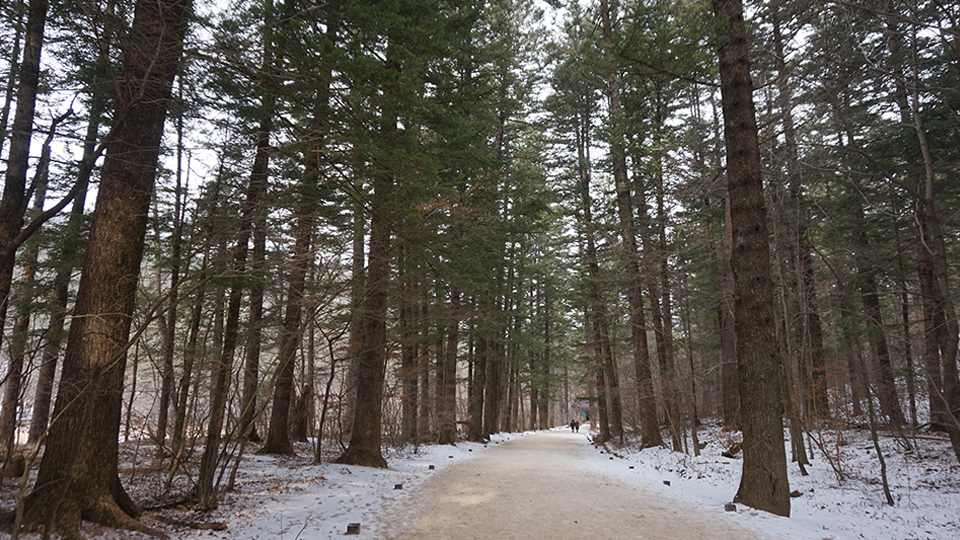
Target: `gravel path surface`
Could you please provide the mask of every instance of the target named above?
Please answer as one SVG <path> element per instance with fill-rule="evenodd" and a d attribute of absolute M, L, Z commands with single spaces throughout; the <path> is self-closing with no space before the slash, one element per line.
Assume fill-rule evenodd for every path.
<path fill-rule="evenodd" d="M 755 540 L 757 535 L 717 515 L 656 497 L 594 471 L 580 460 L 591 459 L 583 450 L 588 443 L 583 435 L 555 431 L 535 434 L 501 444 L 466 462 L 452 466 L 428 481 L 402 502 L 403 506 L 389 508 L 380 523 L 384 538 L 391 540 L 483 540 L 520 539 L 524 540 L 603 539 L 697 540 L 714 539 Z"/>

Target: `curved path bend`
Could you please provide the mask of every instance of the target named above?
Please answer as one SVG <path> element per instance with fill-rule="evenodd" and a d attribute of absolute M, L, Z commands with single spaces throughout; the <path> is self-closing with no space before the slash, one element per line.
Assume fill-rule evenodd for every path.
<path fill-rule="evenodd" d="M 428 481 L 385 514 L 380 522 L 383 537 L 390 540 L 521 540 L 608 539 L 693 540 L 722 539 L 753 540 L 758 538 L 756 532 L 747 530 L 714 514 L 653 495 L 602 474 L 581 463 L 585 438 L 565 432 L 548 432 L 530 435 L 503 443 L 477 457 L 450 467 Z"/>

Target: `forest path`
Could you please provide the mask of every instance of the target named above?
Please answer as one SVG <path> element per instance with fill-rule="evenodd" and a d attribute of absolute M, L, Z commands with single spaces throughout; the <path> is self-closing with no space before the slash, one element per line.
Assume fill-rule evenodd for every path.
<path fill-rule="evenodd" d="M 475 458 L 450 467 L 426 482 L 415 492 L 404 498 L 401 508 L 389 508 L 379 521 L 384 538 L 391 540 L 484 540 L 642 539 L 659 540 L 723 539 L 754 540 L 758 535 L 706 511 L 661 498 L 602 474 L 584 463 L 583 459 L 597 459 L 584 451 L 589 444 L 584 435 L 561 430 L 530 435 L 503 443 Z"/>

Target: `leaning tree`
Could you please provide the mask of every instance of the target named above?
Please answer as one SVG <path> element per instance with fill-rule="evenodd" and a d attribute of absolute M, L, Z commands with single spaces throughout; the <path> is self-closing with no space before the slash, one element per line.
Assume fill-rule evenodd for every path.
<path fill-rule="evenodd" d="M 115 83 L 118 92 L 116 112 L 107 144 L 94 214 L 66 351 L 54 416 L 35 488 L 25 502 L 28 525 L 54 525 L 64 538 L 81 538 L 78 529 L 81 518 L 128 529 L 148 530 L 135 519 L 140 511 L 123 489 L 118 476 L 118 436 L 121 414 L 123 380 L 149 211 L 163 131 L 173 80 L 178 71 L 191 0 L 137 0 L 132 29 L 123 42 L 123 71 Z"/>

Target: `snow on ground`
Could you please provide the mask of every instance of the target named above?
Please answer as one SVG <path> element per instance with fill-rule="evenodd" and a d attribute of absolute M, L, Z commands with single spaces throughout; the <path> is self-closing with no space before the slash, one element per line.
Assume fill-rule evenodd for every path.
<path fill-rule="evenodd" d="M 715 428 L 703 427 L 699 439 L 705 445 L 699 457 L 659 448 L 638 451 L 634 445 L 593 447 L 584 428 L 578 436 L 583 438 L 582 468 L 610 475 L 666 500 L 681 500 L 729 518 L 766 536 L 786 540 L 921 540 L 960 540 L 960 469 L 946 439 L 932 434 L 910 439 L 911 451 L 892 437 L 882 439 L 895 506 L 886 505 L 880 482 L 879 467 L 868 432 L 856 430 L 811 435 L 820 441 L 806 478 L 790 463 L 790 487 L 800 495 L 792 500 L 792 518 L 781 518 L 738 505 L 736 514 L 723 509 L 738 489 L 741 461 L 720 456 L 734 440 Z M 485 452 L 484 444 L 460 442 L 455 446 L 424 446 L 386 453 L 390 468 L 386 470 L 331 464 L 312 465 L 308 446 L 299 447 L 300 458 L 247 455 L 237 476 L 237 489 L 225 495 L 218 509 L 203 515 L 182 507 L 145 515 L 143 522 L 166 531 L 174 539 L 288 540 L 341 538 L 351 523 L 361 524 L 360 538 L 373 539 L 392 524 L 377 521 L 384 504 L 401 504 L 415 493 L 416 487 L 448 466 Z M 150 487 L 148 469 L 120 476 L 137 501 L 156 496 L 155 487 Z M 225 522 L 225 531 L 182 529 L 158 521 L 157 515 L 183 522 Z M 148 538 L 144 536 L 86 525 L 83 532 L 91 539 Z M 493 437 L 490 447 L 525 434 L 506 434 Z M 10 481 L 5 479 L 3 508 L 9 508 Z M 576 483 L 576 471 L 571 471 L 572 489 Z M 38 539 L 33 533 L 22 538 Z"/>
<path fill-rule="evenodd" d="M 377 522 L 377 515 L 385 503 L 397 501 L 400 505 L 415 487 L 450 465 L 480 454 L 488 444 L 461 442 L 454 447 L 429 445 L 384 454 L 390 469 L 381 469 L 333 464 L 312 465 L 309 451 L 301 451 L 302 458 L 293 459 L 268 456 L 250 456 L 237 476 L 239 490 L 225 495 L 225 499 L 218 509 L 209 514 L 199 515 L 184 510 L 176 519 L 184 521 L 226 522 L 228 529 L 224 531 L 193 531 L 181 529 L 171 533 L 171 537 L 185 540 L 217 538 L 235 540 L 269 539 L 273 540 L 320 539 L 339 538 L 345 534 L 349 525 L 360 523 L 361 538 L 374 538 L 379 527 L 388 525 Z M 506 434 L 493 437 L 492 446 L 523 434 Z"/>
<path fill-rule="evenodd" d="M 814 433 L 815 457 L 807 467 L 809 476 L 804 477 L 795 463 L 789 463 L 790 490 L 797 496 L 791 499 L 791 518 L 783 518 L 737 505 L 737 513 L 730 518 L 769 536 L 786 540 L 857 539 L 880 540 L 960 540 L 960 468 L 946 438 L 928 435 L 908 439 L 913 449 L 908 451 L 892 437 L 881 437 L 881 446 L 887 465 L 890 489 L 896 505 L 888 507 L 882 488 L 879 463 L 867 430 L 847 430 L 840 433 Z M 742 464 L 740 460 L 721 457 L 732 441 L 718 429 L 702 428 L 699 441 L 706 444 L 699 458 L 659 447 L 645 450 L 585 447 L 584 464 L 599 469 L 628 483 L 646 488 L 659 495 L 699 505 L 708 511 L 725 513 L 724 505 L 732 500 L 739 485 Z M 839 483 L 834 466 L 846 478 Z"/>
<path fill-rule="evenodd" d="M 895 506 L 887 506 L 880 481 L 879 465 L 867 430 L 814 434 L 817 448 L 805 478 L 792 462 L 789 467 L 791 488 L 801 496 L 792 499 L 792 518 L 780 518 L 739 505 L 736 514 L 725 512 L 724 504 L 731 501 L 739 484 L 741 461 L 720 456 L 733 440 L 716 429 L 704 428 L 699 437 L 704 446 L 699 458 L 657 447 L 640 451 L 630 447 L 593 447 L 584 429 L 583 467 L 599 471 L 667 499 L 683 500 L 735 520 L 770 537 L 788 540 L 855 539 L 886 540 L 960 540 L 960 469 L 945 439 L 928 436 L 908 440 L 915 449 L 908 451 L 893 438 L 882 438 Z M 174 537 L 188 539 L 210 538 L 257 539 L 340 538 L 350 523 L 361 523 L 361 538 L 376 538 L 379 528 L 391 526 L 377 521 L 378 512 L 388 500 L 402 504 L 412 489 L 448 465 L 482 453 L 484 445 L 461 442 L 455 447 L 421 446 L 418 450 L 388 455 L 389 471 L 336 465 L 311 466 L 307 457 L 300 461 L 252 455 L 243 468 L 239 493 L 229 495 L 219 511 L 202 519 L 227 521 L 227 532 L 176 532 Z M 492 445 L 519 436 L 514 434 L 494 436 Z M 395 484 L 403 484 L 403 490 L 394 490 Z M 842 484 L 835 469 L 845 477 Z M 185 516 L 184 520 L 201 518 Z"/>

